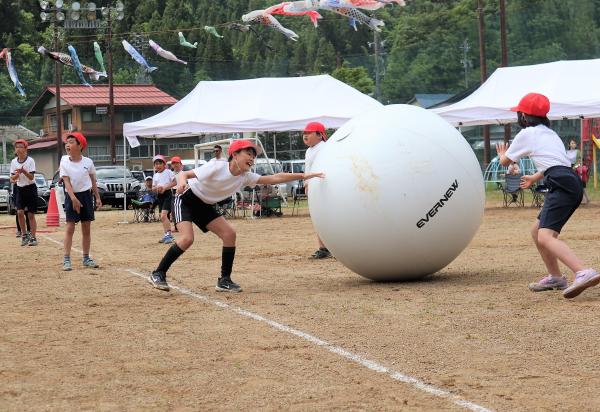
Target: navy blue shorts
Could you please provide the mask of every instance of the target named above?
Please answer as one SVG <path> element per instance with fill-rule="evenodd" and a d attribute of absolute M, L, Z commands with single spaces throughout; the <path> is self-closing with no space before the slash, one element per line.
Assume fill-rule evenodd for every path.
<path fill-rule="evenodd" d="M 157 203 L 159 208 L 159 212 L 165 211 L 170 212 L 172 207 L 172 195 L 171 190 L 168 190 L 158 195 L 157 199 Z"/>
<path fill-rule="evenodd" d="M 37 209 L 37 187 L 35 183 L 29 185 L 21 187 L 15 185 L 15 205 L 17 210 L 23 210 L 27 209 L 27 212 L 31 213 L 35 213 Z"/>
<path fill-rule="evenodd" d="M 66 194 L 64 206 L 65 207 L 66 221 L 68 222 L 93 221 L 95 220 L 94 211 L 94 206 L 93 199 L 91 191 L 85 191 L 83 192 L 75 193 L 76 198 L 78 199 L 81 204 L 80 213 L 78 213 L 73 209 L 73 205 L 69 195 Z"/>
<path fill-rule="evenodd" d="M 539 222 L 539 228 L 545 228 L 553 230 L 559 233 L 563 227 L 581 203 L 583 195 L 583 188 L 582 183 L 576 173 L 572 168 L 564 166 L 555 166 L 548 169 L 544 172 L 544 184 L 549 189 L 545 197 L 543 208 L 538 216 Z"/>
<path fill-rule="evenodd" d="M 176 223 L 183 221 L 190 221 L 197 225 L 204 233 L 208 232 L 207 225 L 218 217 L 222 216 L 216 209 L 214 205 L 204 203 L 204 202 L 193 193 L 191 189 L 187 189 L 182 195 L 177 195 L 175 198 L 173 214 L 174 212 L 175 222 Z"/>

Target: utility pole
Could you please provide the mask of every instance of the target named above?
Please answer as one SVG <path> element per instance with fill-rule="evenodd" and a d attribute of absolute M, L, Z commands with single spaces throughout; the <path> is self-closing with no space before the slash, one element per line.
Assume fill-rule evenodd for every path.
<path fill-rule="evenodd" d="M 467 57 L 468 55 L 468 51 L 470 50 L 470 46 L 468 42 L 468 39 L 465 39 L 461 47 L 459 48 L 463 50 L 463 58 L 461 59 L 461 63 L 463 64 L 465 79 L 465 89 L 468 89 L 468 76 L 469 62 Z"/>
<path fill-rule="evenodd" d="M 375 63 L 375 99 L 380 102 L 381 93 L 381 89 L 380 66 L 380 50 L 379 35 L 378 31 L 374 30 L 374 41 Z"/>
<path fill-rule="evenodd" d="M 61 77 L 61 63 L 57 60 L 55 63 L 55 74 L 56 96 L 56 130 L 57 152 L 57 165 L 60 165 L 63 153 L 62 128 L 61 97 L 60 98 Z M 58 27 L 55 21 L 54 28 L 54 36 L 55 50 L 60 50 L 58 31 Z"/>
<path fill-rule="evenodd" d="M 507 40 L 506 17 L 506 13 L 505 0 L 499 0 L 500 27 L 501 41 L 501 67 L 508 67 L 508 55 Z M 508 143 L 510 139 L 511 135 L 511 124 L 509 123 L 504 126 L 504 143 Z"/>
<path fill-rule="evenodd" d="M 479 38 L 480 70 L 480 79 L 482 85 L 487 79 L 487 67 L 486 60 L 485 37 L 485 27 L 483 7 L 483 0 L 478 0 L 478 6 L 477 10 L 478 16 Z M 483 152 L 483 165 L 485 169 L 490 161 L 490 131 L 488 125 L 484 125 L 483 128 L 484 154 Z"/>
<path fill-rule="evenodd" d="M 109 132 L 110 144 L 111 162 L 114 166 L 117 160 L 116 157 L 116 148 L 115 127 L 114 120 L 115 122 L 114 105 L 113 80 L 113 70 L 112 47 L 112 27 L 111 12 L 107 13 L 108 35 L 107 47 L 108 67 L 108 77 L 109 99 L 108 116 L 109 114 Z M 127 150 L 125 146 L 123 150 Z"/>

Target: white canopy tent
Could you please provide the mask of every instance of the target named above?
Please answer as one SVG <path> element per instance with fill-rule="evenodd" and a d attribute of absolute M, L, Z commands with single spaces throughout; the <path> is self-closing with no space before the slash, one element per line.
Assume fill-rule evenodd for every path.
<path fill-rule="evenodd" d="M 552 120 L 571 118 L 583 118 L 600 117 L 600 59 L 588 60 L 562 61 L 535 65 L 499 68 L 471 95 L 457 103 L 432 110 L 455 126 L 469 126 L 489 124 L 503 124 L 516 122 L 516 113 L 510 111 L 526 93 L 535 92 L 546 95 L 552 104 L 548 117 Z"/>
<path fill-rule="evenodd" d="M 166 110 L 152 117 L 136 122 L 123 124 L 124 135 L 132 142 L 137 137 L 165 138 L 195 135 L 206 133 L 225 133 L 302 130 L 308 121 L 320 121 L 328 128 L 338 128 L 347 121 L 357 115 L 382 106 L 379 102 L 329 75 L 283 78 L 265 78 L 231 81 L 202 81 L 184 98 Z"/>

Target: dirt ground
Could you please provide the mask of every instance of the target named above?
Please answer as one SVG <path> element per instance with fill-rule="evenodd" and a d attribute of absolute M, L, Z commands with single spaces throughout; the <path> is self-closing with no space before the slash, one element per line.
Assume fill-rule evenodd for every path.
<path fill-rule="evenodd" d="M 233 220 L 238 232 L 238 247 L 233 278 L 245 288 L 243 294 L 219 294 L 213 290 L 220 267 L 220 244 L 216 237 L 197 233 L 196 243 L 171 269 L 169 281 L 197 295 L 158 291 L 126 269 L 145 274 L 155 267 L 167 247 L 157 243 L 161 233 L 159 223 L 121 225 L 122 212 L 99 212 L 93 226 L 92 254 L 103 267 L 91 270 L 81 268 L 80 255 L 73 251 L 74 271 L 62 272 L 62 246 L 63 227 L 39 235 L 39 247 L 21 247 L 14 235 L 14 216 L 0 215 L 1 270 L 0 410 L 14 411 L 29 410 L 405 410 L 409 411 L 464 410 L 452 397 L 439 396 L 348 359 L 319 344 L 267 324 L 274 321 L 317 338 L 460 398 L 491 410 L 518 411 L 541 410 L 600 411 L 600 287 L 590 289 L 574 300 L 564 300 L 559 292 L 533 294 L 525 286 L 545 273 L 543 266 L 532 245 L 528 229 L 538 211 L 531 208 L 506 210 L 489 204 L 482 227 L 468 248 L 451 265 L 427 280 L 408 283 L 375 283 L 352 273 L 335 260 L 308 260 L 316 245 L 308 214 L 256 220 Z M 561 235 L 590 265 L 600 269 L 600 203 L 580 208 Z M 247 312 L 265 317 L 268 321 L 247 317 Z M 80 233 L 76 234 L 74 246 L 80 249 Z M 36 215 L 44 230 L 44 215 Z"/>

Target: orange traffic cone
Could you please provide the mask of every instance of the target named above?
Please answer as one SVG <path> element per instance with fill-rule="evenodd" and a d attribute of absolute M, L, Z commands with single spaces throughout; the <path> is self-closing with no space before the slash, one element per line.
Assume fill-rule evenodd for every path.
<path fill-rule="evenodd" d="M 49 201 L 46 217 L 46 227 L 59 227 L 59 215 L 56 196 L 54 188 L 51 188 L 50 196 Z"/>

